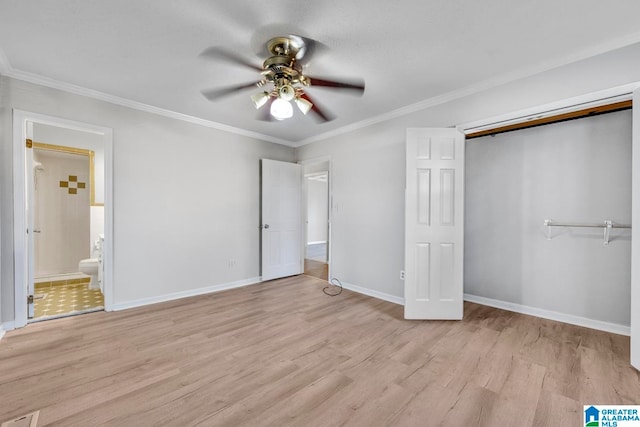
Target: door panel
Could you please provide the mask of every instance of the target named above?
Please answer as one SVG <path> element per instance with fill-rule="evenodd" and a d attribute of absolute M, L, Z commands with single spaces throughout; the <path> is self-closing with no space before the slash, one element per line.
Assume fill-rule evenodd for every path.
<path fill-rule="evenodd" d="M 405 319 L 461 319 L 463 314 L 463 205 L 464 159 L 464 135 L 454 129 L 407 129 L 407 169 L 405 219 Z"/>
<path fill-rule="evenodd" d="M 298 164 L 262 159 L 262 279 L 267 280 L 299 274 L 303 272 L 302 251 L 302 225 L 301 202 L 302 166 Z"/>

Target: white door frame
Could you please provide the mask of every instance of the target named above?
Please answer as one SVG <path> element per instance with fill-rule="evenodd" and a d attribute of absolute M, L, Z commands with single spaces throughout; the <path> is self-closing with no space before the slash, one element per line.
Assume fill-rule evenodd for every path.
<path fill-rule="evenodd" d="M 630 331 L 631 342 L 630 355 L 631 363 L 636 369 L 640 370 L 640 238 L 632 238 L 631 263 L 632 268 L 631 275 L 631 308 Z M 633 93 L 632 126 L 632 227 L 638 233 L 640 230 L 640 89 L 636 89 Z"/>
<path fill-rule="evenodd" d="M 639 232 L 640 228 L 640 82 L 632 83 L 558 101 L 473 122 L 460 125 L 456 127 L 466 134 L 505 125 L 524 122 L 531 117 L 539 118 L 582 109 L 597 105 L 602 105 L 624 100 L 634 99 L 632 124 L 633 128 L 632 137 L 632 228 Z M 631 265 L 631 310 L 630 329 L 631 349 L 630 362 L 636 369 L 640 370 L 640 313 L 640 270 L 640 238 L 632 238 Z"/>
<path fill-rule="evenodd" d="M 328 167 L 328 224 L 327 237 L 328 241 L 327 248 L 328 280 L 330 283 L 332 276 L 332 251 L 331 249 L 333 240 L 332 235 L 332 219 L 333 213 L 332 194 L 333 182 L 332 163 L 331 156 L 323 156 L 299 161 L 297 163 L 303 166 L 303 180 L 304 178 L 304 167 L 315 164 L 327 162 L 329 166 Z M 306 185 L 303 185 L 302 206 L 303 224 L 305 224 L 307 213 L 307 194 Z M 307 236 L 307 230 L 305 225 L 304 230 L 304 238 L 302 244 L 301 251 L 303 262 L 305 257 Z"/>
<path fill-rule="evenodd" d="M 13 109 L 13 169 L 14 239 L 14 327 L 24 327 L 27 323 L 27 297 L 26 293 L 28 257 L 33 257 L 33 247 L 28 248 L 26 230 L 28 225 L 26 214 L 26 156 L 27 122 L 58 127 L 101 135 L 104 137 L 104 170 L 105 176 L 104 211 L 105 240 L 103 250 L 104 276 L 104 289 L 105 311 L 111 311 L 113 304 L 113 190 L 113 140 L 111 128 L 69 120 L 47 115 Z"/>

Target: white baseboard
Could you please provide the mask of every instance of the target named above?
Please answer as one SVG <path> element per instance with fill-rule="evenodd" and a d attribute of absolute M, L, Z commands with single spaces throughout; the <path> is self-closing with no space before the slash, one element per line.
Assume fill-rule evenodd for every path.
<path fill-rule="evenodd" d="M 327 243 L 326 240 L 324 241 L 315 241 L 307 242 L 307 245 L 320 244 L 325 244 Z"/>
<path fill-rule="evenodd" d="M 630 327 L 628 326 L 601 321 L 591 319 L 528 306 L 468 294 L 464 294 L 465 301 L 476 303 L 501 309 L 514 312 L 566 323 L 617 334 L 630 336 Z"/>
<path fill-rule="evenodd" d="M 7 321 L 9 322 L 0 323 L 0 340 L 2 340 L 2 339 L 6 333 L 7 332 L 15 329 L 15 322 L 13 321 Z"/>
<path fill-rule="evenodd" d="M 386 301 L 400 305 L 404 305 L 404 298 L 373 290 L 361 287 L 350 283 L 342 282 L 343 288 L 352 291 L 369 296 Z"/>
<path fill-rule="evenodd" d="M 260 283 L 262 280 L 260 276 L 248 279 L 200 288 L 153 297 L 118 303 L 114 303 L 111 310 L 116 311 L 170 301 L 178 299 L 200 295 L 222 291 Z"/>

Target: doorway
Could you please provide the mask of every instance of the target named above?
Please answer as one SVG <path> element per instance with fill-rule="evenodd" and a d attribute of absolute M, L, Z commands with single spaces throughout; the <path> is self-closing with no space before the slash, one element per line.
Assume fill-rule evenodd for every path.
<path fill-rule="evenodd" d="M 15 327 L 25 326 L 29 321 L 42 320 L 104 309 L 109 310 L 112 304 L 111 269 L 113 224 L 111 205 L 112 195 L 112 130 L 107 128 L 14 109 L 14 207 Z M 68 310 L 60 313 L 49 312 L 36 318 L 34 309 L 38 301 L 54 300 L 59 291 L 64 291 Z M 88 270 L 86 263 L 81 268 L 80 261 L 88 261 L 94 258 L 97 241 L 100 246 L 99 265 L 95 273 L 81 273 Z M 49 213 L 56 212 L 56 205 L 62 205 L 57 218 L 48 218 Z M 79 295 L 78 291 L 80 287 L 91 291 L 91 295 Z M 46 251 L 47 245 L 58 249 L 54 251 Z M 47 180 L 50 187 L 46 192 L 44 187 Z M 46 233 L 49 243 L 42 241 Z"/>
<path fill-rule="evenodd" d="M 328 160 L 303 163 L 304 191 L 303 197 L 305 220 L 304 274 L 328 281 L 329 276 L 330 252 L 330 164 Z"/>
<path fill-rule="evenodd" d="M 34 267 L 33 282 L 33 313 L 29 312 L 29 321 L 32 322 L 103 310 L 104 302 L 99 264 L 104 233 L 104 150 L 102 138 L 97 135 L 34 123 L 33 160 L 33 197 L 27 199 L 32 201 L 33 217 L 33 263 Z"/>

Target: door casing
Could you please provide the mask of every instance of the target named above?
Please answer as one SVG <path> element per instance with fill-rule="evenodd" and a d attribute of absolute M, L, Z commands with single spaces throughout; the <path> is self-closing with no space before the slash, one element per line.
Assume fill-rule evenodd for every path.
<path fill-rule="evenodd" d="M 103 250 L 105 311 L 111 311 L 113 304 L 113 201 L 113 140 L 111 128 L 69 120 L 47 115 L 14 109 L 13 114 L 13 172 L 14 236 L 14 327 L 24 327 L 27 323 L 27 300 L 28 272 L 29 257 L 33 258 L 33 246 L 28 244 L 27 230 L 31 225 L 27 218 L 27 191 L 26 168 L 27 152 L 26 144 L 28 123 L 36 123 L 101 135 L 104 139 L 104 159 L 105 187 L 104 200 L 105 240 Z"/>
<path fill-rule="evenodd" d="M 332 275 L 332 261 L 331 263 L 332 253 L 331 247 L 332 243 L 332 215 L 333 211 L 332 206 L 332 189 L 333 185 L 332 166 L 331 156 L 323 156 L 297 162 L 303 166 L 303 172 L 305 166 L 309 166 L 320 163 L 328 163 L 327 173 L 328 171 L 328 215 L 327 238 L 328 242 L 327 247 L 328 280 L 331 281 Z M 306 193 L 306 184 L 303 188 L 303 198 L 302 196 L 303 204 L 303 221 L 307 218 Z M 303 260 L 305 255 L 307 238 L 306 231 L 306 226 L 304 232 L 303 245 L 301 249 Z"/>

